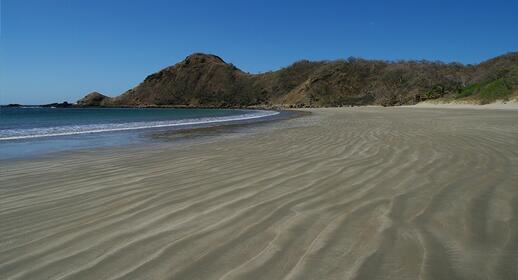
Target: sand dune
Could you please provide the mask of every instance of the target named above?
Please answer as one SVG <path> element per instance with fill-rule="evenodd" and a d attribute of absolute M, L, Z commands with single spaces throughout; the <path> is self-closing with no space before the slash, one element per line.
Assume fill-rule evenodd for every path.
<path fill-rule="evenodd" d="M 312 115 L 275 123 L 243 136 L 215 140 L 205 144 L 163 145 L 147 149 L 131 148 L 75 152 L 29 160 L 0 162 L 0 276 L 4 279 L 518 279 L 518 111 L 490 110 L 456 110 L 397 108 L 353 108 L 349 109 L 314 109 Z"/>

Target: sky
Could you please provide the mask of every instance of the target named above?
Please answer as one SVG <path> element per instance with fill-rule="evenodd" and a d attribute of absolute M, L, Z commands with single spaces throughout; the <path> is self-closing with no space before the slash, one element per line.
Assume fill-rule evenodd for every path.
<path fill-rule="evenodd" d="M 301 59 L 326 60 L 354 57 L 389 60 L 408 59 L 422 59 L 473 64 L 512 51 L 518 51 L 518 0 L 470 1 L 368 1 L 274 1 L 266 0 L 242 1 L 82 0 L 0 0 L 0 103 L 41 104 L 66 101 L 74 102 L 91 91 L 97 91 L 113 97 L 137 85 L 148 75 L 182 60 L 191 53 L 200 52 L 216 54 L 244 71 L 254 73 L 278 69 Z"/>

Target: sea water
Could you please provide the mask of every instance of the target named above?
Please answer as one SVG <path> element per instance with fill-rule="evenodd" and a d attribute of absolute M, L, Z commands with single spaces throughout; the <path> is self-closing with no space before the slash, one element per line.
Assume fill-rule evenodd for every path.
<path fill-rule="evenodd" d="M 237 122 L 271 117 L 277 115 L 277 111 L 228 109 L 184 109 L 162 108 L 53 108 L 31 107 L 2 107 L 0 111 L 0 159 L 14 158 L 65 150 L 90 147 L 120 145 L 136 143 L 143 141 L 142 133 L 152 130 L 179 129 Z"/>

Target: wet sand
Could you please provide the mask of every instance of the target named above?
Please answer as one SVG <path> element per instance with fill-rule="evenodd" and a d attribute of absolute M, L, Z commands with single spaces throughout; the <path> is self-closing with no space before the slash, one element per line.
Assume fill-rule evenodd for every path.
<path fill-rule="evenodd" d="M 518 110 L 423 109 L 419 108 L 342 108 L 338 109 L 312 109 L 313 115 L 278 122 L 259 129 L 254 133 L 230 137 L 215 137 L 214 141 L 188 145 L 159 145 L 154 148 L 114 148 L 66 153 L 27 160 L 0 161 L 0 276 L 4 279 L 518 279 Z"/>

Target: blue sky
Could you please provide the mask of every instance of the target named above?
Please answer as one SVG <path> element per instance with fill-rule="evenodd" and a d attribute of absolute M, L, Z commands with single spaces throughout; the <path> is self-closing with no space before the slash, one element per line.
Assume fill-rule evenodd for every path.
<path fill-rule="evenodd" d="M 279 1 L 188 1 L 134 0 L 130 1 L 108 0 L 0 0 L 1 17 L 0 50 L 0 103 L 38 104 L 59 101 L 75 101 L 87 93 L 96 90 L 111 96 L 119 94 L 135 86 L 149 74 L 181 60 L 193 52 L 215 53 L 245 71 L 260 72 L 277 69 L 301 59 L 317 60 L 356 57 L 383 59 L 423 59 L 474 63 L 518 49 L 518 1 Z"/>

